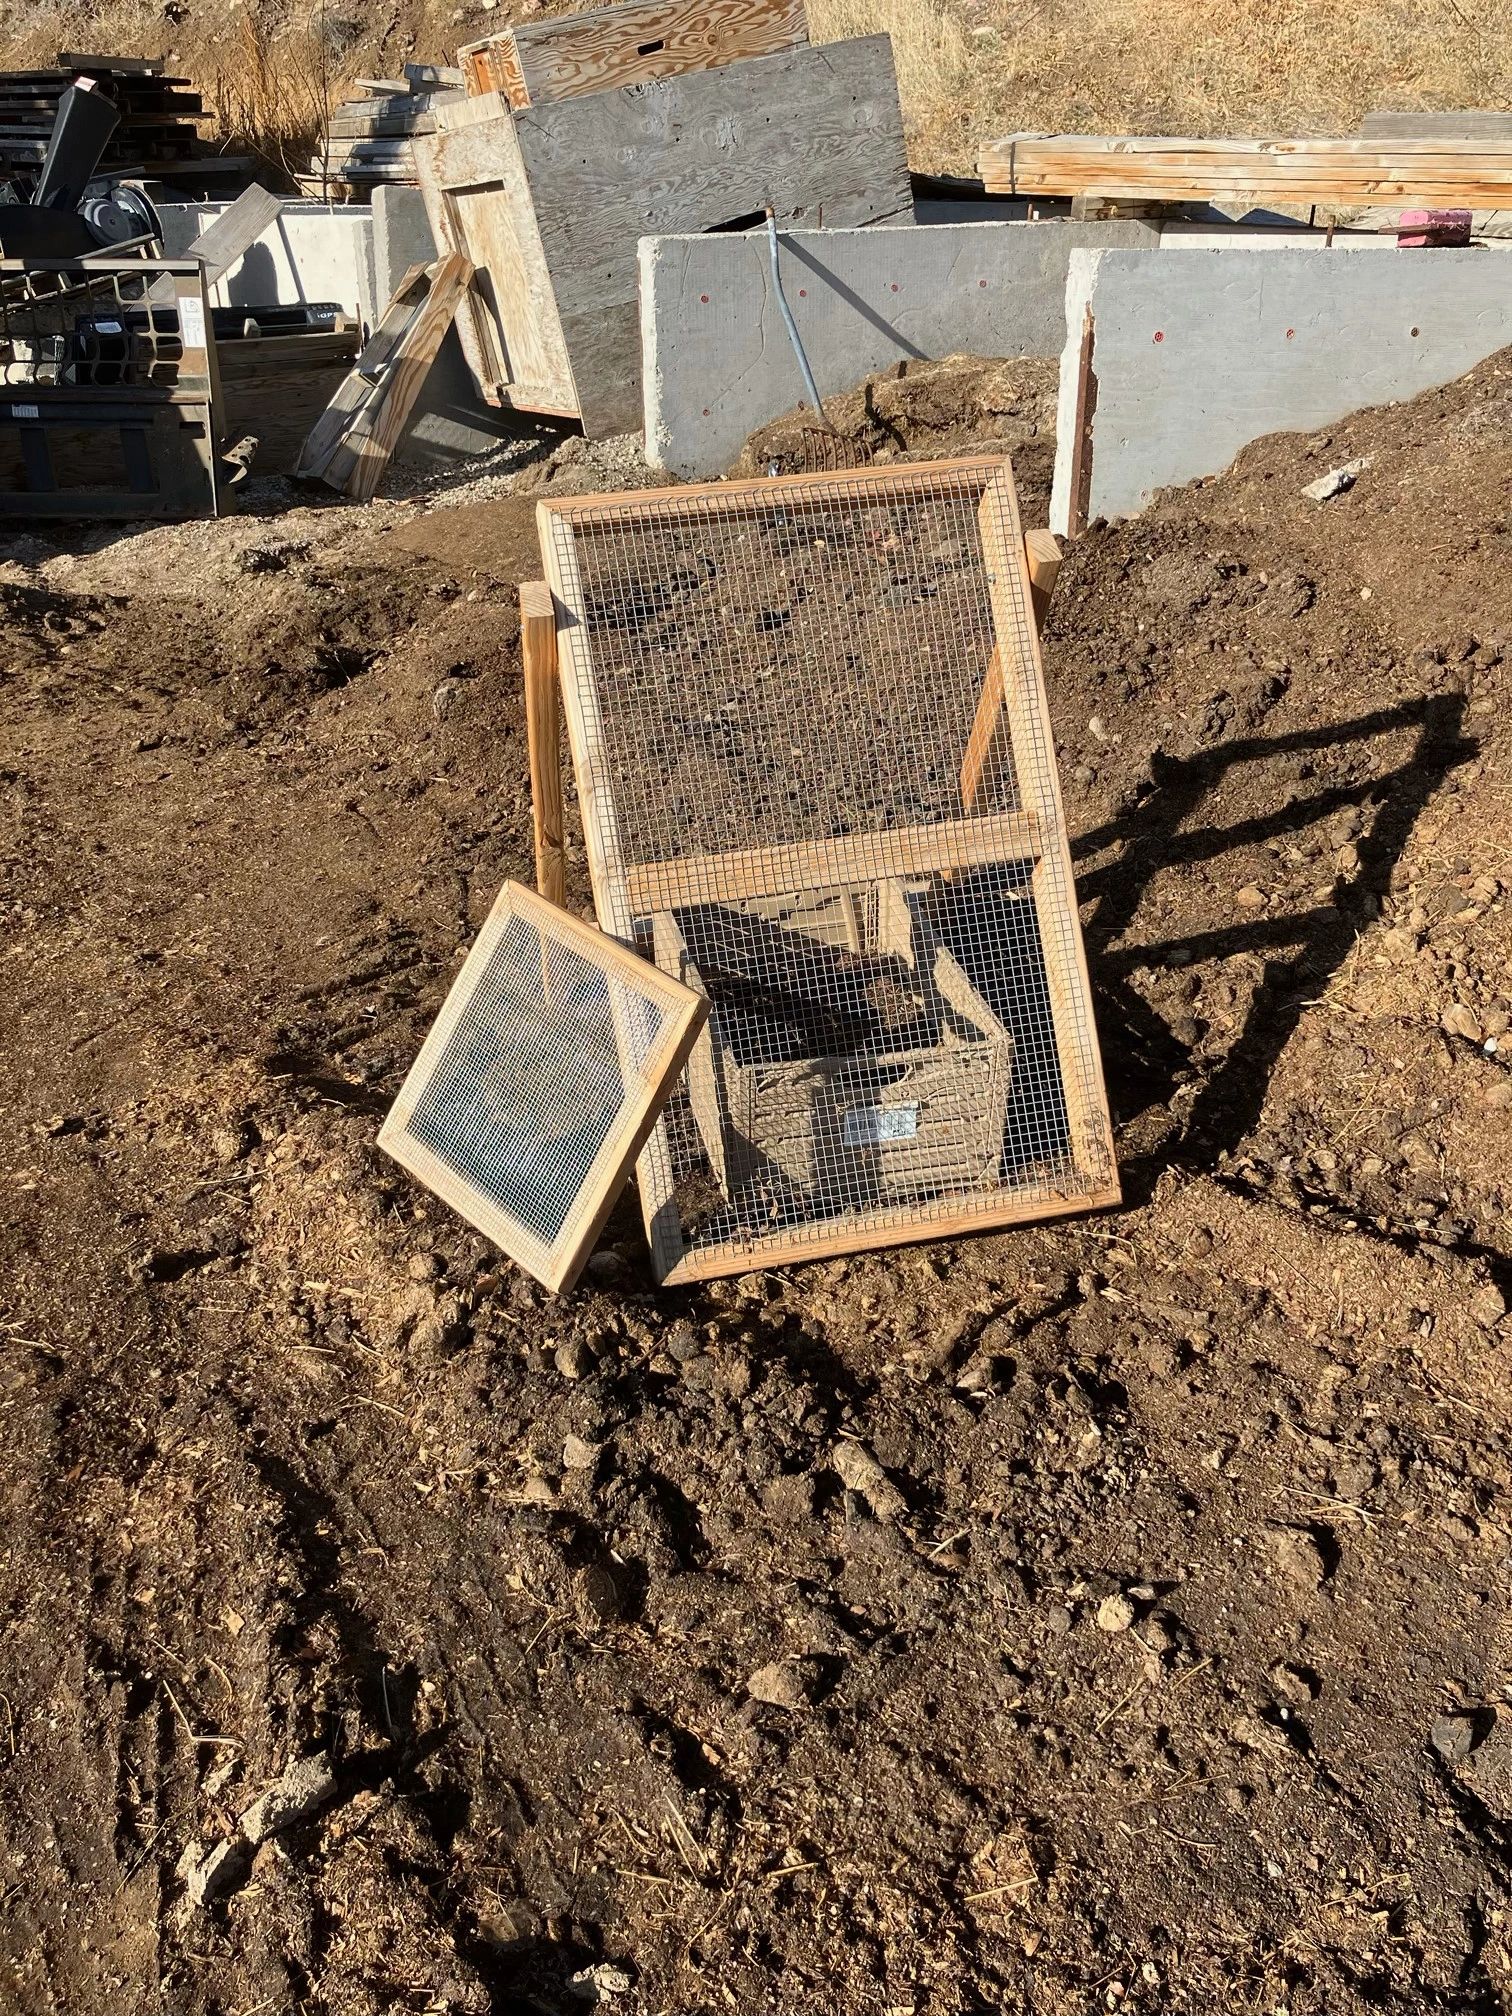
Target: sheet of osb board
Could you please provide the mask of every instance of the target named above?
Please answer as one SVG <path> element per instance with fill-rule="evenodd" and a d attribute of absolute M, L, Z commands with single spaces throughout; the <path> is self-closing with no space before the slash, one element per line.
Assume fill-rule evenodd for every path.
<path fill-rule="evenodd" d="M 556 1290 L 570 1285 L 587 1257 L 705 1017 L 705 1004 L 697 995 L 624 947 L 517 884 L 505 885 L 379 1135 L 384 1149 L 539 1279 Z"/>
<path fill-rule="evenodd" d="M 744 947 L 698 979 L 715 1004 L 704 1043 L 758 1071 L 789 1068 L 823 1050 L 825 1093 L 813 1108 L 815 1181 L 800 1190 L 746 1141 L 712 1154 L 683 1088 L 671 1101 L 638 1169 L 657 1268 L 671 1279 L 987 1226 L 1112 1199 L 1116 1175 L 1015 496 L 1005 460 L 978 460 L 542 503 L 543 558 L 558 601 L 564 699 L 601 922 L 622 937 L 672 913 L 682 940 Z M 905 889 L 920 928 L 947 951 L 1012 1040 L 1013 1068 L 1000 1154 L 971 1187 L 943 1181 L 901 1200 L 887 1166 L 895 1142 L 928 1138 L 930 1111 L 891 1091 L 905 1076 L 888 1059 L 955 1060 L 961 1088 L 972 1083 L 972 1025 L 930 994 L 926 965 L 893 948 L 836 945 L 789 927 L 750 929 L 750 907 L 843 887 L 872 892 Z M 721 1165 L 751 1172 L 726 1196 L 714 1172 Z"/>

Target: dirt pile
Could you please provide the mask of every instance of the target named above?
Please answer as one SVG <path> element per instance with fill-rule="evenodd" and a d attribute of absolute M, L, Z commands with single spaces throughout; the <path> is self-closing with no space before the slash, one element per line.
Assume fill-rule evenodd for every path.
<path fill-rule="evenodd" d="M 1507 819 L 1512 371 L 1505 357 L 1413 405 L 1250 450 L 1237 469 L 1071 551 L 1046 646 L 1129 1207 L 1110 1218 L 653 1295 L 630 1205 L 575 1298 L 555 1305 L 375 1154 L 376 1124 L 503 876 L 527 874 L 530 845 L 513 587 L 535 568 L 530 498 L 330 510 L 1 550 L 1 1161 L 0 2002 L 24 2013 L 555 2009 L 1115 2010 L 1490 2011 L 1506 1998 L 1512 1783 L 1504 1209 L 1512 1152 Z M 1357 487 L 1323 506 L 1298 494 L 1324 468 L 1370 454 Z"/>
<path fill-rule="evenodd" d="M 827 427 L 810 411 L 799 409 L 754 432 L 732 474 L 763 475 L 846 469 L 907 456 L 944 456 L 996 451 L 1011 452 L 1020 493 L 1026 510 L 1047 504 L 1053 469 L 1058 367 L 1044 359 L 986 360 L 956 357 L 907 363 L 869 378 L 851 392 L 824 402 Z"/>

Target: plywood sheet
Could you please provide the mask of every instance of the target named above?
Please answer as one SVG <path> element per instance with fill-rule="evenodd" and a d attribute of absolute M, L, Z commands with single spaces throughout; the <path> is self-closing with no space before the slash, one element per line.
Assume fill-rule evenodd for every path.
<path fill-rule="evenodd" d="M 817 47 L 806 47 L 716 70 L 529 109 L 516 116 L 515 128 L 585 427 L 590 435 L 637 429 L 642 422 L 637 242 L 645 234 L 711 229 L 739 220 L 757 220 L 770 203 L 780 226 L 835 227 L 912 219 L 912 202 L 891 46 L 885 35 Z"/>
<path fill-rule="evenodd" d="M 578 410 L 573 377 L 513 119 L 497 99 L 473 99 L 449 109 L 445 130 L 415 142 L 415 168 L 438 245 L 464 254 L 474 266 L 474 281 L 459 310 L 458 327 L 470 368 L 484 397 L 496 404 L 514 403 L 571 416 Z"/>
<path fill-rule="evenodd" d="M 471 90 L 501 90 L 515 109 L 716 67 L 804 44 L 808 38 L 804 0 L 631 0 L 631 4 L 515 25 L 499 35 L 469 46 L 462 54 Z"/>

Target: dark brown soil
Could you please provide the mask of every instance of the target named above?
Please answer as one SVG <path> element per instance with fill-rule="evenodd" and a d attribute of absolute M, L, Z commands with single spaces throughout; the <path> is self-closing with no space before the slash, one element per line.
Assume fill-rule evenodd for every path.
<path fill-rule="evenodd" d="M 1506 2006 L 1512 1795 L 1506 1203 L 1512 1154 L 1508 699 L 1512 699 L 1512 370 L 1506 357 L 1413 405 L 1250 450 L 1234 472 L 1075 547 L 1052 608 L 1047 655 L 1129 1204 L 1118 1215 L 656 1295 L 628 1199 L 578 1294 L 552 1303 L 375 1152 L 377 1124 L 503 877 L 528 873 L 530 839 L 513 584 L 535 568 L 529 501 L 321 512 L 0 549 L 0 906 L 0 1298 L 0 2007 L 30 2016 L 537 2011 L 1044 2012 L 1488 2012 Z M 261 1837 L 253 1802 L 306 1757 L 330 1767 L 324 1802 Z M 1322 507 L 1297 493 L 1326 467 L 1371 453 L 1358 486 Z"/>

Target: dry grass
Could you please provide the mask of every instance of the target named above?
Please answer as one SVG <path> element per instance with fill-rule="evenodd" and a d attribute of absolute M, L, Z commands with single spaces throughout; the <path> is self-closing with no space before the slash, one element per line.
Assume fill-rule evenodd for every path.
<path fill-rule="evenodd" d="M 318 137 L 356 63 L 346 26 L 348 16 L 366 11 L 361 0 L 339 15 L 329 0 L 219 0 L 197 9 L 186 26 L 166 30 L 161 0 L 75 0 L 0 0 L 0 69 L 52 64 L 60 47 L 166 59 L 171 71 L 189 77 L 205 104 L 199 131 L 221 152 L 254 154 L 274 183 L 287 187 L 295 174 L 306 172 Z M 437 32 L 437 47 L 450 38 L 451 29 Z"/>
<path fill-rule="evenodd" d="M 307 171 L 320 134 L 341 94 L 329 39 L 319 14 L 308 25 L 274 28 L 264 11 L 236 16 L 236 26 L 196 76 L 221 151 L 254 153 L 286 179 Z"/>
<path fill-rule="evenodd" d="M 892 36 L 915 167 L 969 173 L 981 141 L 1015 130 L 1202 133 L 1347 132 L 1371 109 L 1512 108 L 1512 0 L 1137 0 L 903 0 L 809 0 L 813 34 L 824 40 L 883 30 Z"/>
<path fill-rule="evenodd" d="M 1512 108 L 1512 0 L 1092 0 L 809 0 L 812 33 L 818 41 L 883 30 L 892 36 L 914 166 L 972 173 L 980 142 L 1015 130 L 1237 133 L 1349 131 L 1369 109 Z M 0 0 L 0 64 L 43 60 L 59 47 L 88 44 L 158 54 L 177 41 L 174 58 L 202 87 L 216 140 L 238 151 L 249 147 L 274 165 L 302 166 L 325 112 L 349 77 L 414 55 L 451 60 L 458 44 L 519 12 L 519 0 L 456 23 L 456 0 L 344 0 L 200 0 L 184 27 L 165 33 L 160 0 Z M 593 0 L 545 0 L 548 13 L 568 12 Z"/>

